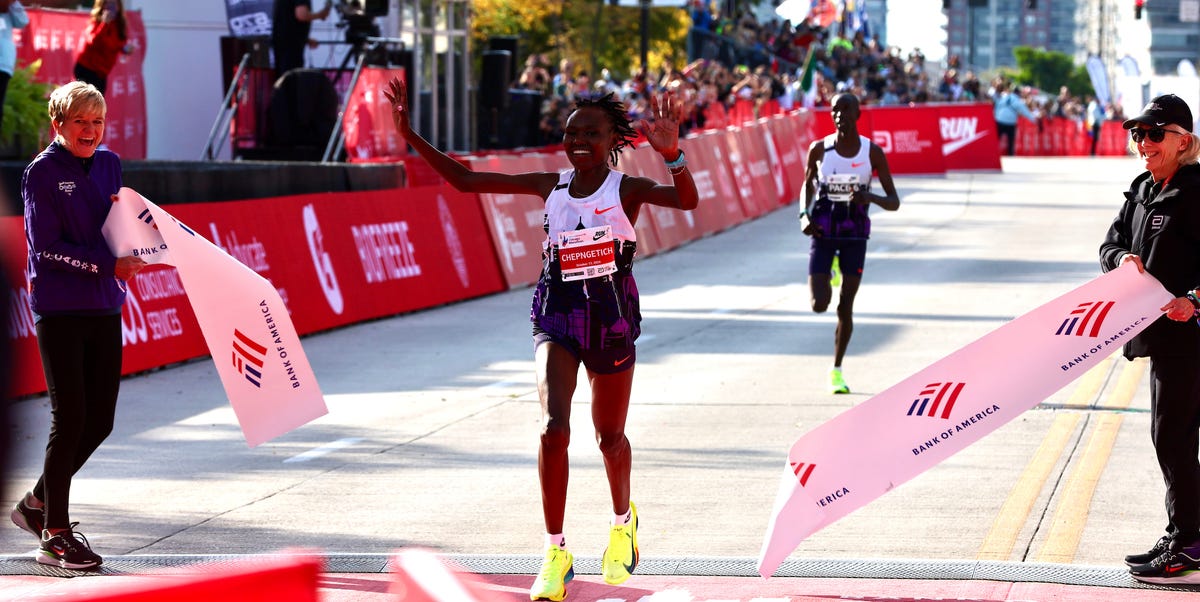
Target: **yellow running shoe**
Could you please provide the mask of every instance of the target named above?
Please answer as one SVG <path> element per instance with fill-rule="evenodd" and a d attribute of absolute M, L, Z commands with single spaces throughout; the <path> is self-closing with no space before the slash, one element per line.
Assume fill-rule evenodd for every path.
<path fill-rule="evenodd" d="M 542 600 L 561 601 L 566 597 L 566 583 L 572 580 L 574 576 L 573 567 L 573 555 L 568 550 L 552 544 L 547 549 L 541 570 L 530 591 L 530 600 Z"/>
<path fill-rule="evenodd" d="M 831 271 L 831 276 L 830 285 L 833 287 L 839 287 L 842 282 L 842 273 L 840 269 L 840 264 L 838 256 L 835 255 L 832 262 Z"/>
<path fill-rule="evenodd" d="M 833 394 L 849 394 L 850 390 L 844 379 L 840 368 L 833 368 L 830 372 L 830 384 L 829 391 Z"/>
<path fill-rule="evenodd" d="M 637 541 L 638 516 L 635 505 L 630 501 L 631 520 L 627 525 L 611 526 L 609 543 L 603 554 L 603 575 L 606 583 L 616 585 L 625 582 L 631 575 L 639 561 L 639 551 Z"/>

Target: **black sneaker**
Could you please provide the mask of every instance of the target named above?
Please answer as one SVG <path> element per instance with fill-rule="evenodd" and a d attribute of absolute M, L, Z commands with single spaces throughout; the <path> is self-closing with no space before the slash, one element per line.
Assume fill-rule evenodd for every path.
<path fill-rule="evenodd" d="M 1130 573 L 1133 578 L 1142 582 L 1157 584 L 1200 584 L 1200 545 L 1191 545 L 1176 551 L 1167 550 L 1151 561 L 1147 563 L 1135 566 L 1130 568 Z"/>
<path fill-rule="evenodd" d="M 44 527 L 44 514 L 42 509 L 35 509 L 27 505 L 23 496 L 19 501 L 15 506 L 11 514 L 11 520 L 17 526 L 41 539 L 41 534 Z"/>
<path fill-rule="evenodd" d="M 1173 536 L 1169 534 L 1160 538 L 1156 544 L 1147 552 L 1138 554 L 1132 554 L 1125 557 L 1125 562 L 1128 566 L 1132 567 L 1148 563 L 1152 561 L 1164 552 L 1168 550 Z"/>
<path fill-rule="evenodd" d="M 73 530 L 78 523 L 71 523 L 70 529 L 52 535 L 47 531 L 43 531 L 42 537 L 43 541 L 37 559 L 39 563 L 71 569 L 87 569 L 99 566 L 102 562 L 102 558 L 91 550 L 87 538 Z"/>

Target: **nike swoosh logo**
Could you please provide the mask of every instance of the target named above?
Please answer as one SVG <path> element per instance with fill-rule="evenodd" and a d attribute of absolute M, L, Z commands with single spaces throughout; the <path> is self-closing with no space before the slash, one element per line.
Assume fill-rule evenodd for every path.
<path fill-rule="evenodd" d="M 626 362 L 632 356 L 628 355 L 623 358 L 619 360 L 615 360 L 613 364 L 615 366 L 619 366 Z"/>
<path fill-rule="evenodd" d="M 596 215 L 600 215 L 618 206 L 615 205 L 614 206 L 610 206 L 602 209 L 597 207 L 594 211 Z"/>
<path fill-rule="evenodd" d="M 857 168 L 862 166 L 866 164 L 866 162 L 860 162 L 856 163 L 852 162 L 851 165 L 852 168 Z"/>
<path fill-rule="evenodd" d="M 947 156 L 955 152 L 965 146 L 981 138 L 989 132 L 985 131 L 974 134 L 971 137 L 943 144 L 943 156 Z"/>

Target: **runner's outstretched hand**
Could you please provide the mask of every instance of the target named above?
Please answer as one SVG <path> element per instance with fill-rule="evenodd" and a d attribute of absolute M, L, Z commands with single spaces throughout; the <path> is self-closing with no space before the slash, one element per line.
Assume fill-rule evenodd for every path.
<path fill-rule="evenodd" d="M 410 120 L 406 84 L 394 76 L 388 84 L 388 89 L 383 93 L 393 107 L 392 116 L 394 127 L 401 136 L 405 138 L 412 132 Z"/>
<path fill-rule="evenodd" d="M 681 118 L 683 103 L 674 97 L 673 93 L 668 92 L 658 95 L 651 94 L 649 98 L 650 104 L 649 119 L 641 119 L 635 125 L 643 134 L 654 149 L 662 155 L 668 161 L 676 160 L 678 153 L 679 122 Z"/>

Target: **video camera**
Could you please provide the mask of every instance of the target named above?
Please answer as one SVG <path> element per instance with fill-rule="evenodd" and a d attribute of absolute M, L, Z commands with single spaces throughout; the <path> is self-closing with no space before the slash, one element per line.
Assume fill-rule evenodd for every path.
<path fill-rule="evenodd" d="M 381 37 L 380 27 L 375 23 L 375 18 L 388 15 L 389 9 L 389 0 L 338 0 L 334 6 L 340 17 L 337 27 L 346 29 L 346 42 L 353 45 L 362 45 L 369 37 Z"/>

